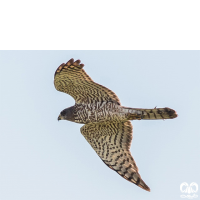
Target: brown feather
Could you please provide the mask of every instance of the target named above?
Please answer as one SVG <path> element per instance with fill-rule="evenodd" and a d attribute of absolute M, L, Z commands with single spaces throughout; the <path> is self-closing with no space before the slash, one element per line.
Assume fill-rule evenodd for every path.
<path fill-rule="evenodd" d="M 74 62 L 74 59 L 70 59 L 66 64 L 63 64 L 59 66 L 55 73 L 54 82 L 55 88 L 59 91 L 64 92 L 70 95 L 75 99 L 76 103 L 87 103 L 96 102 L 109 101 L 118 103 L 120 106 L 120 102 L 119 99 L 116 94 L 107 88 L 101 85 L 94 82 L 86 73 L 83 69 L 82 69 L 84 65 L 80 64 L 81 60 L 78 60 Z"/>
<path fill-rule="evenodd" d="M 127 180 L 137 185 L 143 189 L 150 191 L 150 189 L 141 178 L 140 174 L 138 172 L 138 168 L 131 154 L 130 149 L 131 142 L 132 138 L 132 126 L 130 120 L 125 122 L 117 123 L 118 122 L 102 123 L 93 123 L 87 124 L 81 127 L 81 132 L 85 138 L 96 152 L 105 164 L 110 168 L 117 172 L 121 176 Z"/>

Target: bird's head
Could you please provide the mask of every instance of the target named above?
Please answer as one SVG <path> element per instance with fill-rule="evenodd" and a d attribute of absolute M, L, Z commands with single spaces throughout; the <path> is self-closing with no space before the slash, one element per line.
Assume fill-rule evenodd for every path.
<path fill-rule="evenodd" d="M 67 108 L 62 111 L 61 112 L 59 116 L 58 117 L 58 121 L 61 120 L 66 120 L 74 122 L 74 106 Z"/>

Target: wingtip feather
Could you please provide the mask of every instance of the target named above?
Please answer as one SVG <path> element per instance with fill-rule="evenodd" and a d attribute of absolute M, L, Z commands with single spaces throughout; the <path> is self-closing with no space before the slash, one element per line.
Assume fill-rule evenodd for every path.
<path fill-rule="evenodd" d="M 150 192 L 150 189 L 142 179 L 141 179 L 139 184 L 138 185 L 139 187 L 149 192 Z"/>
<path fill-rule="evenodd" d="M 72 65 L 74 63 L 74 59 L 72 58 L 65 64 L 68 66 Z"/>
<path fill-rule="evenodd" d="M 72 65 L 76 67 L 79 66 L 79 65 L 81 61 L 80 60 L 76 60 Z"/>
<path fill-rule="evenodd" d="M 79 59 L 74 62 L 74 60 L 72 57 L 67 63 L 63 63 L 59 66 L 55 72 L 54 76 L 54 78 L 56 74 L 61 72 L 63 70 L 61 69 L 66 69 L 71 66 L 73 66 L 77 67 L 81 69 L 84 67 L 84 64 L 79 64 L 81 63 L 81 59 L 80 61 Z"/>

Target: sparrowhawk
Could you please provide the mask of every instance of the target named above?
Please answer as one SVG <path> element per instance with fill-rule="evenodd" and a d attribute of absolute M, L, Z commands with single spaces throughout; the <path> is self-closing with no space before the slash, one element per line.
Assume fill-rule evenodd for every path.
<path fill-rule="evenodd" d="M 131 108 L 122 106 L 119 99 L 116 94 L 107 88 L 93 81 L 86 73 L 83 68 L 84 64 L 80 64 L 80 60 L 70 59 L 66 64 L 64 63 L 58 67 L 55 73 L 54 82 L 55 88 L 59 91 L 64 92 L 72 96 L 75 101 L 75 105 L 65 109 L 59 115 L 58 120 L 67 120 L 78 123 L 84 124 L 80 130 L 82 134 L 98 155 L 105 164 L 127 180 L 150 192 L 150 189 L 142 179 L 138 171 L 138 168 L 131 154 L 130 149 L 132 138 L 132 125 L 130 120 L 141 120 L 172 119 L 177 117 L 176 113 L 173 109 L 167 108 L 142 109 L 138 108 Z"/>

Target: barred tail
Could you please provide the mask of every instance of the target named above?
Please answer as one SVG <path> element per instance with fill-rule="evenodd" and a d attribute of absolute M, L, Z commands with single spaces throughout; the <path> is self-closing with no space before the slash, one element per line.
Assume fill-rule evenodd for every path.
<path fill-rule="evenodd" d="M 129 109 L 129 115 L 128 119 L 130 120 L 139 119 L 151 120 L 158 119 L 172 119 L 177 117 L 178 116 L 175 110 L 171 109 L 166 107 L 167 108 L 162 108 L 146 109 L 141 109 L 135 108 Z"/>

